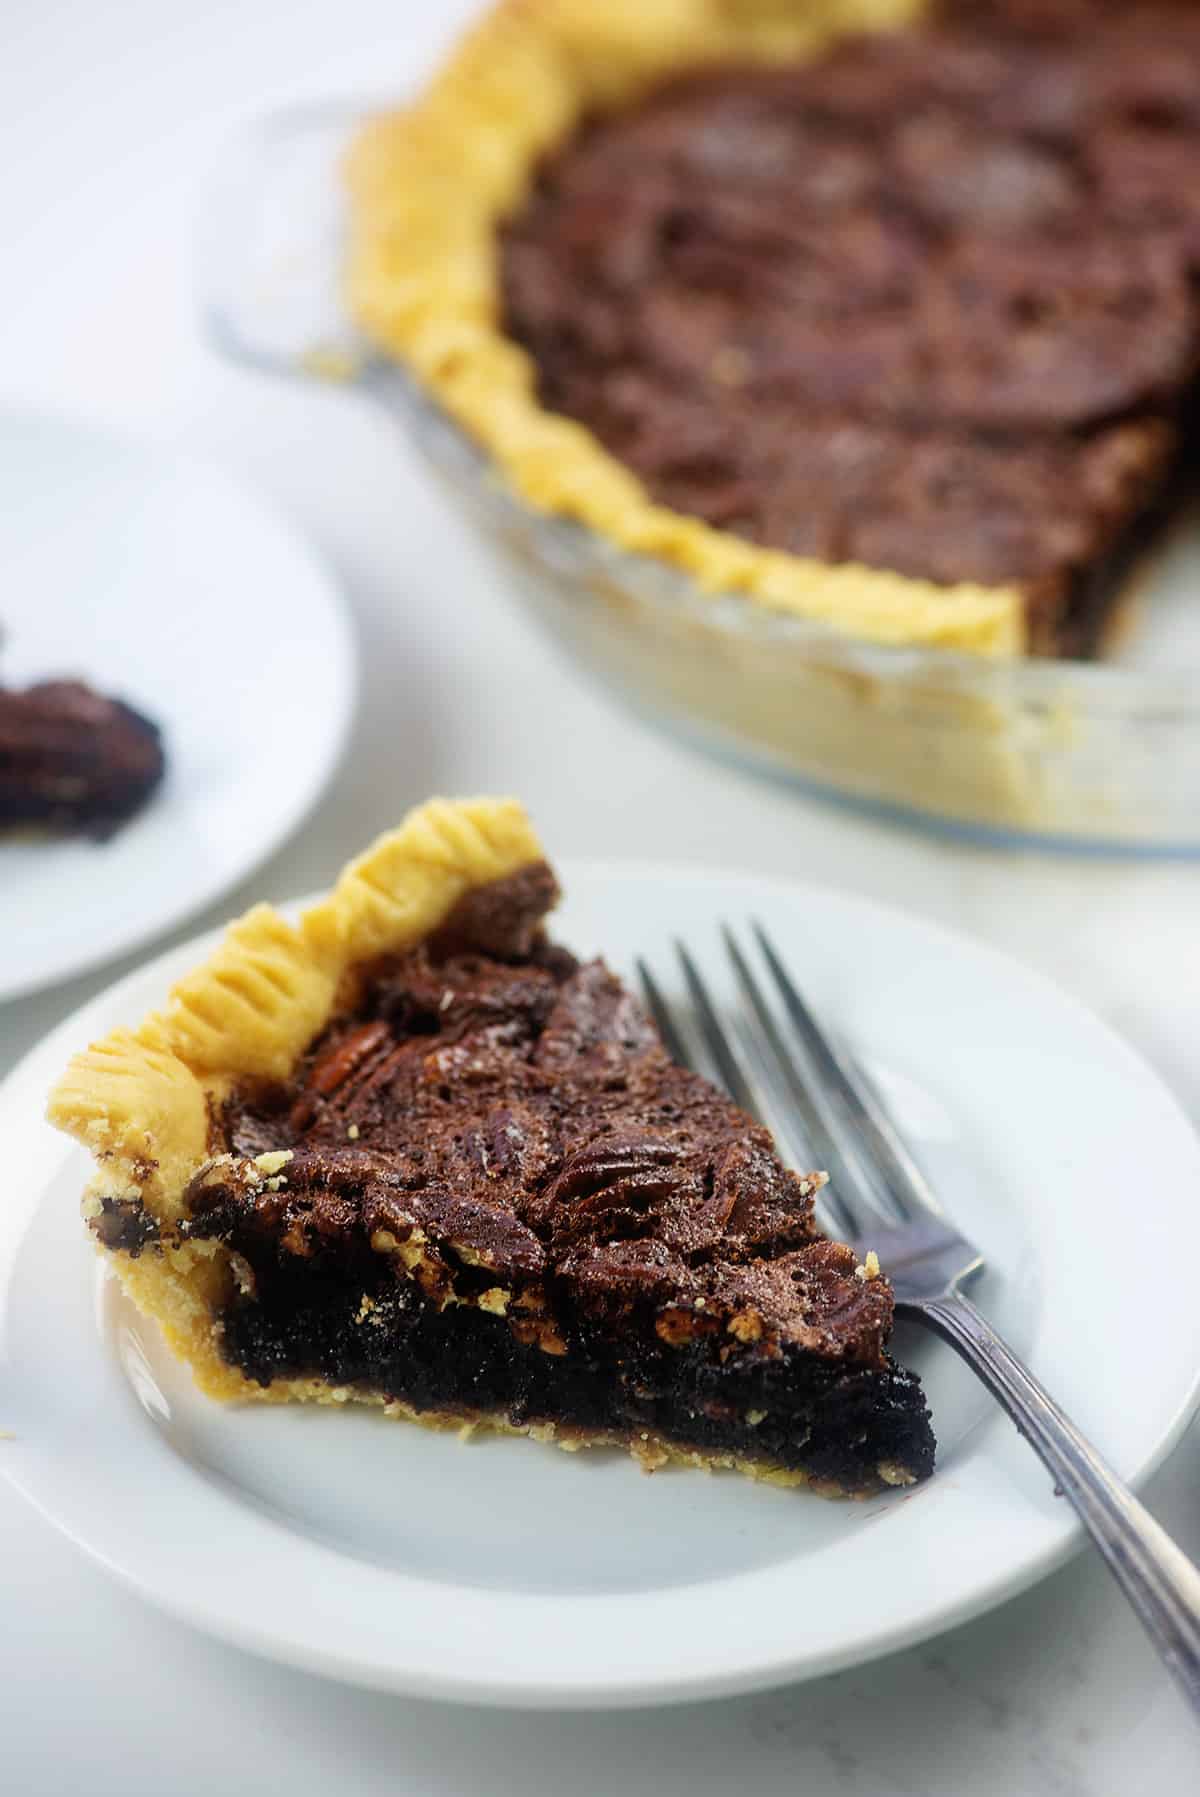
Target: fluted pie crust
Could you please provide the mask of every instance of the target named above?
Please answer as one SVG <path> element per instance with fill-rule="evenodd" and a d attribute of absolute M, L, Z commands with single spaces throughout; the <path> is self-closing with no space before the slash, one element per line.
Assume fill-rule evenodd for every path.
<path fill-rule="evenodd" d="M 218 1400 L 364 1402 L 426 1426 L 525 1433 L 564 1447 L 618 1444 L 650 1468 L 672 1459 L 853 1496 L 927 1474 L 934 1444 L 919 1383 L 886 1356 L 893 1295 L 876 1262 L 820 1235 L 811 1207 L 824 1176 L 788 1173 L 763 1130 L 706 1081 L 672 1064 L 642 1009 L 602 962 L 582 963 L 547 941 L 541 923 L 558 890 L 525 812 L 510 800 L 427 803 L 343 871 L 330 896 L 292 923 L 264 904 L 233 924 L 207 963 L 174 986 L 165 1009 L 94 1044 L 72 1062 L 50 1098 L 49 1119 L 89 1147 L 97 1166 L 81 1208 L 135 1304 L 157 1322 L 204 1392 Z"/>
<path fill-rule="evenodd" d="M 927 10 L 921 0 L 585 0 L 502 0 L 463 40 L 416 105 L 375 119 L 361 132 L 350 155 L 351 229 L 348 286 L 352 311 L 373 341 L 395 356 L 492 457 L 513 489 L 534 508 L 588 524 L 624 550 L 673 563 L 712 593 L 741 593 L 769 608 L 819 621 L 879 643 L 948 647 L 990 657 L 1018 653 L 1026 647 L 1025 607 L 1016 587 L 944 586 L 858 565 L 831 565 L 764 548 L 652 502 L 642 482 L 578 422 L 551 413 L 539 403 L 532 359 L 502 331 L 496 226 L 522 204 L 541 156 L 566 138 L 583 115 L 628 103 L 674 69 L 708 63 L 795 61 L 842 32 L 903 26 Z"/>

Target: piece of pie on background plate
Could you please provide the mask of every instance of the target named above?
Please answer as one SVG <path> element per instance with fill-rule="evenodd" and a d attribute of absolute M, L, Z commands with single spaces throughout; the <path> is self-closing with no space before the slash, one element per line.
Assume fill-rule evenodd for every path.
<path fill-rule="evenodd" d="M 88 1225 L 138 1307 L 157 1320 L 203 1390 L 216 1399 L 376 1404 L 384 1414 L 442 1427 L 483 1426 L 559 1443 L 626 1446 L 648 1469 L 674 1459 L 852 1496 L 916 1481 L 932 1471 L 935 1442 L 919 1381 L 887 1355 L 893 1296 L 877 1265 L 819 1233 L 812 1210 L 821 1175 L 787 1171 L 765 1132 L 706 1080 L 672 1063 L 639 1003 L 601 960 L 581 962 L 544 933 L 558 886 L 523 810 L 513 801 L 429 802 L 345 869 L 329 896 L 293 923 L 262 905 L 231 926 L 219 949 L 135 1030 L 117 1030 L 76 1057 L 50 1098 L 50 1119 L 92 1150 L 97 1169 L 82 1203 Z"/>
<path fill-rule="evenodd" d="M 131 819 L 149 800 L 163 779 L 166 763 L 159 726 L 125 702 L 106 696 L 78 679 L 44 680 L 21 690 L 0 687 L 0 831 L 33 829 L 86 835 L 103 841 Z"/>

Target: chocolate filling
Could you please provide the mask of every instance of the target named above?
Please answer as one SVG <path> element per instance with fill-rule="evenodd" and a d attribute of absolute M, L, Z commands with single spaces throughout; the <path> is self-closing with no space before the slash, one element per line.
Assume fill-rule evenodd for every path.
<path fill-rule="evenodd" d="M 672 1063 L 639 1005 L 600 961 L 581 963 L 543 939 L 539 920 L 555 894 L 552 874 L 541 866 L 468 898 L 437 937 L 403 957 L 360 970 L 342 1010 L 285 1083 L 242 1085 L 213 1122 L 218 1155 L 190 1184 L 182 1235 L 216 1237 L 235 1251 L 236 1285 L 220 1317 L 224 1355 L 255 1382 L 310 1376 L 394 1398 L 419 1411 L 496 1416 L 635 1443 L 657 1436 L 685 1448 L 762 1460 L 856 1491 L 930 1472 L 935 1448 L 920 1384 L 886 1356 L 893 1301 L 885 1279 L 864 1277 L 851 1250 L 822 1238 L 812 1218 L 814 1183 L 783 1168 L 766 1133 L 704 1080 Z"/>
<path fill-rule="evenodd" d="M 579 419 L 642 478 L 654 500 L 770 547 L 831 562 L 858 562 L 944 583 L 1016 584 L 1024 590 L 1032 648 L 1042 653 L 1093 653 L 1129 567 L 1197 464 L 1196 378 L 1200 357 L 1200 19 L 1181 6 L 1089 6 L 1074 0 L 1000 0 L 919 29 L 848 39 L 815 61 L 786 68 L 728 68 L 681 76 L 627 111 L 591 122 L 545 163 L 530 202 L 500 233 L 507 328 L 534 355 L 544 404 Z"/>

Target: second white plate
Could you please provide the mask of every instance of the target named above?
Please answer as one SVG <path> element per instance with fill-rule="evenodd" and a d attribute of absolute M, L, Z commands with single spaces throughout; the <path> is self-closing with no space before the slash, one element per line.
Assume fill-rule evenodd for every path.
<path fill-rule="evenodd" d="M 352 716 L 356 673 L 351 629 L 339 592 L 305 543 L 256 500 L 204 464 L 134 445 L 52 417 L 0 412 L 0 566 L 2 570 L 0 680 L 15 687 L 53 676 L 76 676 L 137 706 L 163 727 L 168 759 L 167 779 L 146 808 L 108 842 L 0 838 L 0 1002 L 78 974 L 174 926 L 245 876 L 300 823 L 334 769 Z"/>
<path fill-rule="evenodd" d="M 510 1705 L 641 1705 L 746 1689 L 831 1671 L 932 1635 L 1029 1584 L 1064 1558 L 1080 1534 L 1031 1452 L 946 1348 L 917 1334 L 896 1343 L 926 1380 L 940 1444 L 938 1472 L 925 1487 L 856 1504 L 831 1503 L 735 1478 L 669 1470 L 647 1480 L 627 1457 L 493 1437 L 463 1443 L 356 1410 L 226 1409 L 207 1402 L 94 1260 L 77 1214 L 86 1161 L 39 1120 L 46 1090 L 74 1048 L 117 1023 L 133 1023 L 207 947 L 202 940 L 169 954 L 90 1004 L 43 1043 L 0 1093 L 7 1187 L 0 1215 L 0 1426 L 0 1467 L 62 1531 L 152 1601 L 214 1633 L 297 1665 L 404 1693 Z M 1196 1401 L 1200 1327 L 1190 1283 L 1171 1272 L 1200 1262 L 1200 1143 L 1163 1085 L 1103 1024 L 1039 977 L 998 955 L 898 913 L 814 888 L 668 868 L 567 867 L 558 936 L 580 952 L 601 952 L 626 973 L 642 952 L 669 975 L 671 938 L 683 934 L 729 999 L 716 928 L 721 919 L 762 918 L 823 1014 L 843 1029 L 884 1089 L 950 1207 L 990 1258 L 980 1300 L 1121 1473 L 1141 1479 L 1177 1439 Z"/>

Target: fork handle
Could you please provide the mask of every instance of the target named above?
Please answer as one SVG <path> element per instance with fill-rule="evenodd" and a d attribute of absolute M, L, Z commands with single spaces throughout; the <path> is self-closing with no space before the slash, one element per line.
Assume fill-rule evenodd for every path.
<path fill-rule="evenodd" d="M 1100 1457 L 1006 1342 L 966 1297 L 959 1295 L 896 1307 L 898 1312 L 929 1324 L 968 1363 L 1004 1407 L 1055 1479 L 1056 1491 L 1070 1500 L 1194 1712 L 1200 1717 L 1200 1572 Z"/>

